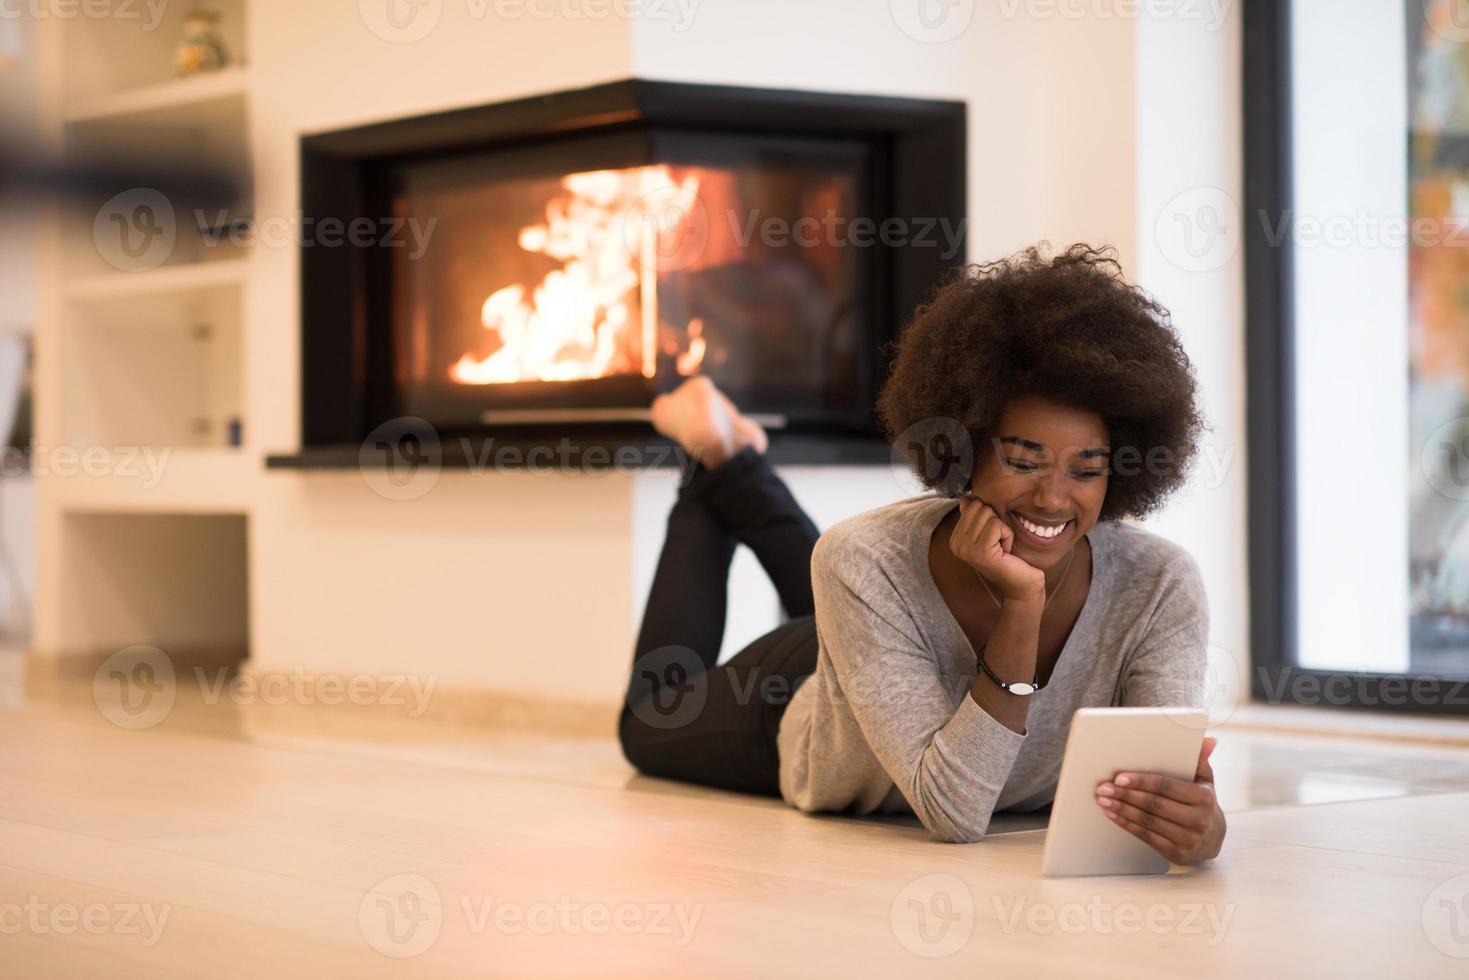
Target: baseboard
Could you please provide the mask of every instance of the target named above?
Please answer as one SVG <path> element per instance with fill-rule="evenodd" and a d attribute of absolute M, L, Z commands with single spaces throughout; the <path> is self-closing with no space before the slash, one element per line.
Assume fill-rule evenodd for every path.
<path fill-rule="evenodd" d="M 541 734 L 569 737 L 614 737 L 621 704 L 616 702 L 553 698 L 495 688 L 435 684 L 420 688 L 414 697 L 393 697 L 390 704 L 380 702 L 327 704 L 290 704 L 313 714 L 336 714 L 356 719 Z M 239 668 L 240 675 L 258 682 L 271 672 L 257 670 L 248 661 Z M 263 711 L 255 711 L 251 717 L 258 717 Z"/>

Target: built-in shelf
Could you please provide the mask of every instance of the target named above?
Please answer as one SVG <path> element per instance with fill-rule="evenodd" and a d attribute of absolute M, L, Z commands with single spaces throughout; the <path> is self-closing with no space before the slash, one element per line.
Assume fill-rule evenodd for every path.
<path fill-rule="evenodd" d="M 234 259 L 169 266 L 142 272 L 111 272 L 77 279 L 67 284 L 67 298 L 74 302 L 84 303 L 107 302 L 138 297 L 154 297 L 244 285 L 249 277 L 249 260 Z"/>
<path fill-rule="evenodd" d="M 43 216 L 38 276 L 43 296 L 36 341 L 52 354 L 38 362 L 37 443 L 47 455 L 33 460 L 39 525 L 50 530 L 46 548 L 53 571 L 36 591 L 36 644 L 56 653 L 79 653 L 145 642 L 169 649 L 248 649 L 248 526 L 261 483 L 259 454 L 250 451 L 243 351 L 247 297 L 254 267 L 250 245 L 229 226 L 206 227 L 217 213 L 243 225 L 254 212 L 254 160 L 249 112 L 256 78 L 248 68 L 249 0 L 210 0 L 208 7 L 221 13 L 220 34 L 233 64 L 220 71 L 175 78 L 177 46 L 196 4 L 157 4 L 148 30 L 126 17 L 43 18 L 34 25 L 47 154 L 76 174 L 76 190 Z M 125 197 L 140 190 L 162 196 L 174 213 L 153 216 L 173 233 L 165 264 L 145 271 L 125 271 L 130 264 L 102 233 L 109 208 L 125 216 L 138 206 Z"/>
<path fill-rule="evenodd" d="M 260 465 L 240 448 L 159 447 L 131 447 L 111 453 L 107 467 L 93 467 L 94 472 L 52 476 L 51 486 L 62 511 L 69 514 L 108 513 L 191 513 L 210 514 L 249 513 L 251 501 L 251 479 Z"/>
<path fill-rule="evenodd" d="M 135 121 L 144 116 L 149 123 L 188 126 L 206 122 L 232 101 L 243 101 L 249 89 L 249 69 L 237 66 L 216 72 L 189 77 L 96 97 L 68 108 L 64 115 L 65 122 L 70 124 Z"/>

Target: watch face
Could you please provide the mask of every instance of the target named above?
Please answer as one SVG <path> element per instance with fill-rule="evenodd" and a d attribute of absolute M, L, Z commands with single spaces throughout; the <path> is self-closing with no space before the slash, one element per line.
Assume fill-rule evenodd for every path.
<path fill-rule="evenodd" d="M 1027 696 L 1034 693 L 1035 687 L 1029 683 L 1020 682 L 1010 684 L 1008 687 L 1009 692 L 1016 695 Z"/>

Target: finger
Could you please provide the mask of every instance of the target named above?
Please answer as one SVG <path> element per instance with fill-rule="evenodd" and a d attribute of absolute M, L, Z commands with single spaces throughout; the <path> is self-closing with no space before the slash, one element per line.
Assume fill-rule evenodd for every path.
<path fill-rule="evenodd" d="M 971 530 L 976 541 L 990 541 L 984 536 L 1001 528 L 1008 529 L 995 510 L 986 503 L 971 509 L 971 513 L 965 516 L 970 518 L 968 526 Z"/>
<path fill-rule="evenodd" d="M 1214 779 L 1210 758 L 1217 744 L 1217 739 L 1210 737 L 1204 737 L 1200 757 L 1195 776 L 1195 781 L 1213 783 Z"/>
<path fill-rule="evenodd" d="M 1013 551 L 1014 531 L 1005 521 L 1000 519 L 996 516 L 994 522 L 1000 528 L 1000 545 L 1002 549 L 1007 555 Z"/>
<path fill-rule="evenodd" d="M 983 523 L 984 516 L 983 512 L 990 509 L 987 504 L 977 498 L 961 498 L 959 505 L 961 516 L 955 527 L 956 532 L 961 528 L 972 529 Z"/>
<path fill-rule="evenodd" d="M 1172 863 L 1184 863 L 1183 851 L 1171 841 L 1157 832 L 1144 827 L 1114 813 L 1108 812 L 1109 819 L 1148 845 Z"/>
<path fill-rule="evenodd" d="M 1138 789 L 1153 793 L 1187 804 L 1197 804 L 1211 801 L 1212 793 L 1207 784 L 1183 780 L 1157 773 L 1146 773 L 1124 772 L 1119 774 L 1111 781 L 1118 787 L 1130 789 Z"/>
<path fill-rule="evenodd" d="M 1201 805 L 1190 806 L 1156 795 L 1133 790 L 1113 790 L 1113 795 L 1106 795 L 1103 791 L 1105 785 L 1098 791 L 1097 802 L 1104 809 L 1116 812 L 1135 822 L 1152 829 L 1159 829 L 1172 839 L 1182 842 L 1180 832 L 1197 836 L 1208 826 L 1210 811 Z"/>
<path fill-rule="evenodd" d="M 1097 790 L 1097 800 L 1105 809 L 1110 802 L 1125 804 L 1135 810 L 1148 813 L 1161 820 L 1185 827 L 1200 828 L 1207 825 L 1209 811 L 1201 804 L 1185 804 L 1160 795 L 1141 790 L 1121 788 L 1109 783 L 1102 783 Z"/>
<path fill-rule="evenodd" d="M 951 541 L 956 541 L 962 544 L 982 545 L 984 529 L 997 517 L 991 507 L 982 505 L 972 506 L 962 515 L 951 535 Z"/>
<path fill-rule="evenodd" d="M 1005 534 L 1009 530 L 1002 521 L 992 515 L 982 527 L 979 532 L 979 542 L 985 553 L 990 554 L 998 549 L 1008 553 L 1009 549 L 1005 545 Z"/>
<path fill-rule="evenodd" d="M 1203 829 L 1179 825 L 1148 812 L 1125 804 L 1117 804 L 1104 812 L 1113 813 L 1119 819 L 1155 833 L 1167 840 L 1182 853 L 1189 853 L 1198 846 L 1203 837 Z"/>

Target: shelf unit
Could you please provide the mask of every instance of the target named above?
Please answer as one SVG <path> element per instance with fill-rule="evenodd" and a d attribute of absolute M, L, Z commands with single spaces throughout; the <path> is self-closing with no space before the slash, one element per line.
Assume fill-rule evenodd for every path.
<path fill-rule="evenodd" d="M 70 125 L 140 119 L 174 125 L 206 125 L 216 113 L 228 108 L 228 104 L 248 95 L 249 73 L 244 67 L 236 66 L 212 73 L 167 81 L 85 99 L 71 105 L 65 110 L 64 121 Z"/>
<path fill-rule="evenodd" d="M 119 18 L 48 20 L 37 25 L 47 149 L 94 179 L 50 208 L 42 227 L 41 306 L 37 335 L 37 439 L 38 576 L 35 645 L 39 655 L 95 655 L 138 643 L 157 645 L 174 656 L 225 649 L 248 655 L 247 541 L 263 464 L 252 447 L 245 379 L 245 325 L 253 262 L 250 248 L 218 233 L 220 211 L 229 221 L 252 215 L 254 166 L 249 127 L 251 93 L 246 0 L 211 0 L 232 65 L 218 72 L 174 78 L 174 51 L 191 5 L 167 5 L 153 26 Z M 171 198 L 157 188 L 131 186 L 130 174 L 206 174 L 239 192 L 219 201 Z M 167 583 L 144 596 L 137 581 Z"/>
<path fill-rule="evenodd" d="M 66 283 L 67 299 L 76 305 L 105 304 L 121 301 L 178 297 L 233 287 L 240 288 L 248 282 L 249 262 L 240 258 L 215 262 L 171 266 L 143 272 L 129 272 L 115 271 L 74 278 Z"/>

